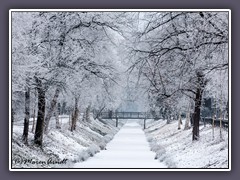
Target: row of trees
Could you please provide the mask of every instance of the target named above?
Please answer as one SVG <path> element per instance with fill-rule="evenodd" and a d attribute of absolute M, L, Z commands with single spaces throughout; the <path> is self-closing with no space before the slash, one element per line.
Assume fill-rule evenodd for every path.
<path fill-rule="evenodd" d="M 177 115 L 183 111 L 188 112 L 192 104 L 194 104 L 192 111 L 193 115 L 193 140 L 198 140 L 199 136 L 199 128 L 200 114 L 202 105 L 203 97 L 211 97 L 217 99 L 222 107 L 226 107 L 228 100 L 228 32 L 228 12 L 153 12 L 149 13 L 139 13 L 139 19 L 140 23 L 139 27 L 132 35 L 132 45 L 129 53 L 132 58 L 132 64 L 128 70 L 138 76 L 138 83 L 146 88 L 151 109 L 156 110 L 164 110 L 166 115 L 171 113 Z"/>
<path fill-rule="evenodd" d="M 80 107 L 84 110 L 89 118 L 90 109 L 113 108 L 117 106 L 121 97 L 119 95 L 122 89 L 119 85 L 120 79 L 118 62 L 114 42 L 117 35 L 121 33 L 120 26 L 125 13 L 80 12 L 12 12 L 12 93 L 13 109 L 12 113 L 22 108 L 20 104 L 17 103 L 23 94 L 25 94 L 25 113 L 23 139 L 26 144 L 28 139 L 30 111 L 35 106 L 31 106 L 31 99 L 33 104 L 37 98 L 37 118 L 34 141 L 36 144 L 41 146 L 43 142 L 43 134 L 48 132 L 50 120 L 56 110 L 56 106 L 61 98 L 65 98 L 65 100 L 72 110 L 72 114 L 71 131 L 75 130 L 77 121 L 79 117 Z M 36 97 L 30 97 L 30 94 L 36 91 Z M 59 122 L 57 126 L 59 129 Z"/>
<path fill-rule="evenodd" d="M 169 122 L 172 116 L 178 117 L 181 112 L 193 112 L 193 140 L 197 140 L 199 136 L 199 123 L 203 97 L 216 98 L 221 107 L 226 107 L 228 100 L 228 13 L 224 12 L 12 12 L 12 117 L 20 111 L 25 111 L 23 139 L 27 144 L 30 113 L 37 109 L 37 118 L 34 142 L 42 146 L 44 132 L 48 133 L 50 120 L 54 113 L 58 116 L 59 112 L 56 107 L 59 102 L 65 102 L 71 111 L 72 116 L 71 131 L 75 130 L 80 111 L 85 113 L 88 120 L 90 110 L 94 109 L 98 112 L 108 109 L 115 109 L 124 104 L 120 101 L 127 98 L 149 111 L 160 111 Z M 97 118 L 100 113 L 95 113 Z"/>

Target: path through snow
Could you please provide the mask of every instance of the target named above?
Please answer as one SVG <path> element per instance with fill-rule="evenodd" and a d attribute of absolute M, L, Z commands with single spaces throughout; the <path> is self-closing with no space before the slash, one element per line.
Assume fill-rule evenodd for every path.
<path fill-rule="evenodd" d="M 155 154 L 154 152 L 150 151 L 150 148 L 143 131 L 140 125 L 136 122 L 127 122 L 115 136 L 113 140 L 106 146 L 107 150 L 103 150 L 98 153 L 84 162 L 76 163 L 73 168 L 167 168 L 164 164 L 159 162 L 158 160 L 154 160 Z"/>

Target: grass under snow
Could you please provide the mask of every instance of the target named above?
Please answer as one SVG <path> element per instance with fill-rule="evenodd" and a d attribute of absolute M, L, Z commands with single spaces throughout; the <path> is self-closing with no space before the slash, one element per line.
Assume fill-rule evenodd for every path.
<path fill-rule="evenodd" d="M 192 128 L 187 130 L 183 130 L 185 121 L 183 119 L 183 124 L 180 130 L 178 130 L 178 122 L 174 121 L 169 124 L 166 124 L 166 121 L 160 120 L 156 121 L 153 121 L 149 124 L 147 129 L 145 131 L 146 135 L 151 147 L 152 151 L 156 152 L 156 158 L 163 162 L 170 168 L 228 168 L 228 129 L 222 129 L 222 140 L 220 137 L 220 128 L 215 126 L 214 131 L 214 139 L 213 134 L 212 125 L 207 124 L 205 127 L 202 124 L 200 127 L 200 139 L 197 141 L 192 141 Z"/>
<path fill-rule="evenodd" d="M 105 148 L 106 144 L 112 139 L 114 135 L 118 132 L 119 128 L 116 128 L 114 120 L 110 120 L 102 121 L 92 119 L 90 123 L 84 122 L 78 122 L 77 125 L 76 130 L 72 132 L 69 129 L 68 117 L 63 117 L 62 122 L 61 129 L 55 129 L 54 127 L 55 119 L 51 120 L 50 131 L 46 134 L 44 134 L 43 141 L 43 148 L 38 147 L 33 143 L 34 135 L 33 133 L 29 132 L 29 142 L 26 146 L 22 141 L 22 137 L 23 127 L 22 123 L 15 125 L 13 129 L 12 146 L 12 168 L 71 168 L 74 163 L 87 160 L 88 158 L 92 156 L 96 153 Z M 66 163 L 59 164 L 47 163 L 50 158 L 56 161 L 60 162 L 65 159 L 67 159 Z M 30 162 L 23 161 L 25 160 L 30 160 Z M 118 125 L 122 126 L 122 122 Z M 20 157 L 21 162 L 18 161 Z"/>

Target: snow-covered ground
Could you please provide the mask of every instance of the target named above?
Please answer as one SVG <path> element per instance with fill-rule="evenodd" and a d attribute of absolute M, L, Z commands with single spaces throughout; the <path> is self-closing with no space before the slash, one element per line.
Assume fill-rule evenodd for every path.
<path fill-rule="evenodd" d="M 78 121 L 76 129 L 73 133 L 69 129 L 69 116 L 60 116 L 61 129 L 55 129 L 55 120 L 53 117 L 50 122 L 50 130 L 48 134 L 44 134 L 43 141 L 43 147 L 41 148 L 35 146 L 33 142 L 34 136 L 33 132 L 29 132 L 29 144 L 28 146 L 22 143 L 23 122 L 19 121 L 15 123 L 13 128 L 12 149 L 12 168 L 70 168 L 77 162 L 84 161 L 106 147 L 106 145 L 113 137 L 118 131 L 123 124 L 123 121 L 119 122 L 119 127 L 116 129 L 114 120 L 107 120 L 103 121 L 95 120 L 91 117 L 91 122 L 83 122 Z M 49 162 L 52 160 L 59 162 L 63 161 L 65 159 L 67 160 L 60 164 Z M 31 131 L 31 122 L 29 127 Z"/>
<path fill-rule="evenodd" d="M 74 168 L 166 168 L 167 166 L 160 162 L 156 160 L 154 160 L 155 154 L 154 152 L 150 151 L 150 148 L 145 136 L 144 132 L 139 124 L 131 120 L 127 122 L 115 136 L 111 142 L 107 144 L 106 149 L 101 151 L 94 156 L 90 158 L 86 161 L 75 164 Z"/>
<path fill-rule="evenodd" d="M 29 145 L 27 146 L 22 143 L 21 139 L 23 128 L 22 123 L 16 123 L 13 129 L 12 152 L 12 167 L 15 168 L 103 168 L 228 168 L 228 129 L 222 129 L 222 140 L 219 135 L 220 129 L 215 126 L 213 139 L 212 125 L 200 126 L 200 140 L 192 142 L 192 129 L 182 130 L 185 122 L 183 119 L 182 129 L 178 130 L 178 121 L 173 121 L 169 124 L 162 120 L 155 121 L 151 120 L 147 120 L 147 127 L 144 134 L 142 121 L 137 121 L 130 120 L 123 126 L 124 120 L 119 121 L 119 127 L 115 128 L 115 120 L 109 120 L 101 121 L 92 119 L 90 123 L 78 121 L 76 131 L 72 132 L 69 129 L 69 118 L 66 116 L 62 116 L 60 121 L 61 123 L 61 129 L 54 129 L 55 123 L 54 119 L 51 121 L 49 133 L 44 135 L 44 144 L 42 148 L 36 147 L 33 142 L 34 134 L 29 131 Z M 49 159 L 53 159 L 59 161 L 67 159 L 66 163 L 60 164 L 51 164 L 46 163 Z M 28 163 L 23 160 L 30 160 Z M 20 163 L 19 158 L 22 160 Z"/>
<path fill-rule="evenodd" d="M 168 165 L 169 168 L 228 168 L 228 129 L 222 129 L 222 140 L 220 137 L 220 128 L 215 126 L 214 131 L 214 139 L 213 136 L 213 132 L 212 125 L 208 124 L 205 128 L 203 124 L 200 127 L 200 140 L 193 142 L 192 139 L 192 128 L 187 130 L 183 130 L 185 121 L 184 119 L 182 127 L 179 131 L 178 128 L 178 122 L 174 121 L 169 124 L 166 124 L 166 121 L 161 120 L 148 123 L 148 127 L 145 131 L 147 135 L 147 138 L 150 144 L 152 151 L 156 152 L 156 158 Z"/>

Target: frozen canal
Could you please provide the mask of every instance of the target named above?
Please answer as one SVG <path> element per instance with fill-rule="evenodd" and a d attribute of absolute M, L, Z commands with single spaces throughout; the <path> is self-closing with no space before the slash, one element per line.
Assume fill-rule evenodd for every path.
<path fill-rule="evenodd" d="M 94 156 L 83 162 L 77 163 L 75 164 L 74 168 L 166 168 L 166 166 L 158 161 L 159 160 L 154 160 L 155 154 L 154 152 L 150 151 L 150 148 L 145 136 L 144 132 L 141 127 L 137 122 L 130 121 L 126 123 L 116 135 L 112 141 L 110 141 L 106 147 L 107 150 L 103 150 L 96 154 Z"/>

